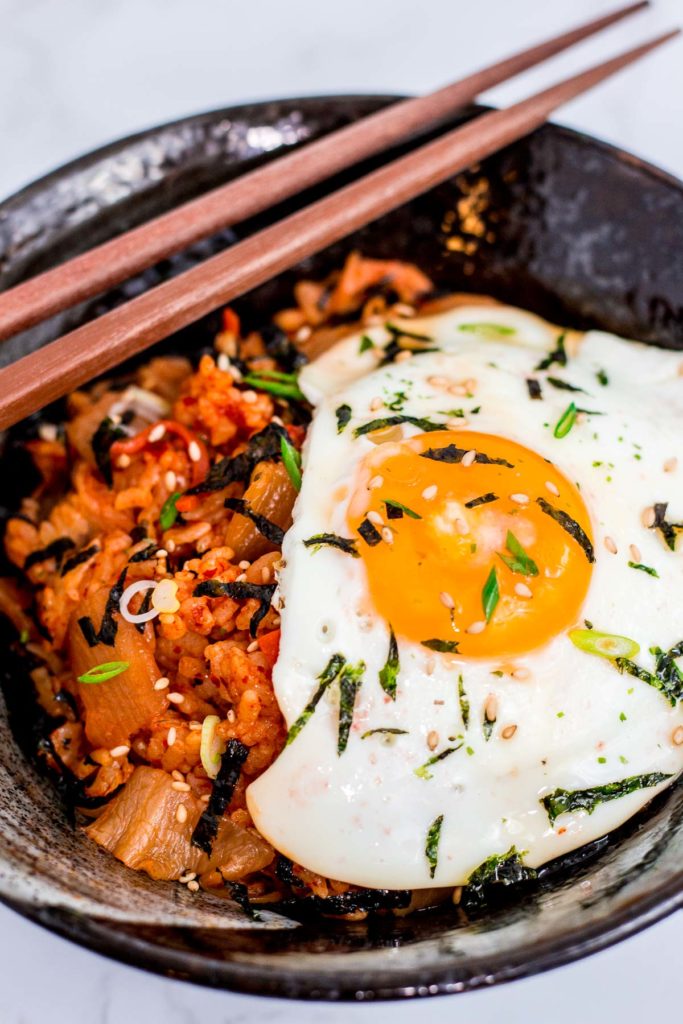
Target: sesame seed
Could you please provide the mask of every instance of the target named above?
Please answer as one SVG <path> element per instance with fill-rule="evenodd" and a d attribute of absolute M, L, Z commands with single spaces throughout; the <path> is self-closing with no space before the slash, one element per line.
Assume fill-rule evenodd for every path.
<path fill-rule="evenodd" d="M 455 417 L 451 417 L 446 420 L 446 424 L 447 429 L 451 430 L 455 430 L 463 428 L 469 425 L 467 420 L 463 417 L 464 418 Z"/>
<path fill-rule="evenodd" d="M 514 493 L 510 495 L 510 500 L 517 504 L 525 505 L 529 503 L 529 496 L 523 493 Z"/>
<path fill-rule="evenodd" d="M 458 383 L 450 385 L 447 389 L 448 393 L 459 397 L 463 397 L 467 395 L 467 391 L 466 387 L 462 384 L 456 384 Z"/>
<path fill-rule="evenodd" d="M 200 798 L 200 801 L 205 804 L 208 804 L 210 800 L 210 794 L 206 793 L 207 794 L 203 794 Z"/>
<path fill-rule="evenodd" d="M 414 307 L 408 304 L 399 302 L 394 305 L 393 311 L 396 315 L 409 318 L 415 316 L 416 311 Z"/>
<path fill-rule="evenodd" d="M 616 543 L 611 536 L 606 536 L 604 539 L 604 546 L 609 552 L 613 554 L 617 554 L 618 550 Z"/>
<path fill-rule="evenodd" d="M 367 514 L 367 519 L 372 523 L 377 526 L 383 527 L 384 521 L 380 513 L 374 510 L 370 510 Z"/>
<path fill-rule="evenodd" d="M 466 393 L 472 394 L 476 391 L 477 385 L 477 381 L 473 378 L 469 378 L 464 382 L 464 386 L 466 390 Z"/>
<path fill-rule="evenodd" d="M 171 773 L 173 779 L 177 781 L 181 781 L 181 782 L 185 781 L 182 774 L 178 769 L 174 769 Z"/>
<path fill-rule="evenodd" d="M 245 582 L 247 579 L 246 572 L 245 574 L 244 572 L 237 576 L 235 582 Z"/>
<path fill-rule="evenodd" d="M 201 457 L 201 449 L 196 441 L 191 441 L 188 447 L 188 454 L 191 461 L 195 463 L 200 461 Z"/>
<path fill-rule="evenodd" d="M 196 872 L 190 871 L 180 876 L 178 880 L 180 883 L 185 884 L 196 879 L 197 875 Z"/>
<path fill-rule="evenodd" d="M 255 391 L 251 390 L 247 390 L 242 393 L 242 398 L 245 403 L 249 404 L 253 404 L 257 402 L 258 397 Z"/>
<path fill-rule="evenodd" d="M 494 694 L 490 694 L 487 698 L 484 707 L 484 713 L 485 717 L 488 722 L 493 722 L 496 720 L 498 708 L 498 703 L 497 698 Z"/>
<path fill-rule="evenodd" d="M 246 649 L 248 653 L 252 653 L 259 649 L 259 644 L 256 639 L 248 644 Z"/>
<path fill-rule="evenodd" d="M 185 782 L 179 781 L 175 781 L 171 784 L 173 790 L 180 792 L 190 792 L 191 788 L 189 784 Z"/>
<path fill-rule="evenodd" d="M 467 629 L 466 632 L 470 634 L 478 634 L 484 631 L 486 626 L 486 622 L 482 620 L 473 622 Z"/>
<path fill-rule="evenodd" d="M 159 548 L 155 553 L 155 557 L 163 558 L 168 556 L 168 552 L 167 550 L 163 548 Z"/>
<path fill-rule="evenodd" d="M 443 605 L 448 609 L 453 609 L 455 606 L 454 601 L 452 597 L 449 593 L 445 592 L 441 592 L 440 596 L 440 600 Z"/>
<path fill-rule="evenodd" d="M 270 567 L 264 566 L 261 571 L 261 578 L 263 583 L 268 583 L 271 578 L 271 572 Z"/>
<path fill-rule="evenodd" d="M 187 808 L 185 804 L 179 804 L 176 810 L 175 816 L 178 823 L 182 824 L 186 822 L 188 815 Z"/>
<path fill-rule="evenodd" d="M 185 699 L 184 695 L 178 692 L 171 692 L 167 694 L 167 698 L 170 702 L 174 704 L 179 705 L 183 703 Z"/>
<path fill-rule="evenodd" d="M 518 681 L 524 681 L 528 680 L 531 676 L 531 671 L 527 668 L 521 666 L 514 669 L 511 673 L 512 678 Z"/>
<path fill-rule="evenodd" d="M 460 518 L 456 518 L 454 525 L 457 532 L 463 536 L 469 534 L 469 528 L 467 523 L 464 519 Z"/>
<path fill-rule="evenodd" d="M 154 690 L 160 691 L 168 688 L 170 684 L 170 680 L 166 677 L 159 677 L 154 684 Z"/>
<path fill-rule="evenodd" d="M 427 383 L 435 388 L 445 388 L 449 386 L 452 382 L 448 378 L 443 376 L 434 375 L 427 378 Z"/>
<path fill-rule="evenodd" d="M 109 751 L 110 755 L 114 758 L 122 757 L 128 754 L 130 750 L 129 746 L 124 744 L 113 748 Z"/>
<path fill-rule="evenodd" d="M 676 470 L 678 463 L 678 459 L 675 457 L 671 457 L 664 462 L 663 467 L 664 472 L 669 473 L 673 472 Z"/>
<path fill-rule="evenodd" d="M 377 475 L 371 479 L 368 485 L 369 489 L 377 489 L 383 486 L 384 480 L 382 476 Z"/>
<path fill-rule="evenodd" d="M 430 750 L 434 750 L 438 746 L 439 740 L 439 735 L 435 730 L 431 730 L 428 734 L 427 739 L 427 744 Z"/>
<path fill-rule="evenodd" d="M 437 699 L 432 702 L 436 706 L 441 706 L 445 705 L 445 701 Z"/>
<path fill-rule="evenodd" d="M 244 571 L 250 568 L 251 563 L 247 560 L 243 560 L 238 563 L 238 567 L 243 571 Z"/>
<path fill-rule="evenodd" d="M 672 740 L 674 744 L 678 746 L 683 744 L 683 726 L 678 726 L 674 731 L 672 735 Z"/>
<path fill-rule="evenodd" d="M 172 747 L 176 741 L 177 735 L 176 728 L 172 726 L 169 729 L 167 735 L 167 746 Z"/>
<path fill-rule="evenodd" d="M 308 325 L 304 325 L 299 328 L 295 335 L 295 340 L 298 342 L 303 342 L 307 340 L 311 337 L 312 333 L 312 328 Z"/>
<path fill-rule="evenodd" d="M 382 539 L 388 544 L 392 544 L 394 538 L 393 531 L 388 527 L 384 527 L 381 531 Z"/>
<path fill-rule="evenodd" d="M 560 494 L 559 488 L 551 481 L 546 481 L 545 486 L 547 490 L 555 496 L 559 496 Z"/>
<path fill-rule="evenodd" d="M 474 450 L 468 450 L 462 458 L 461 463 L 462 467 L 468 467 L 472 465 L 475 461 L 477 452 Z"/>
<path fill-rule="evenodd" d="M 424 489 L 422 493 L 422 498 L 426 500 L 432 500 L 436 496 L 438 489 L 437 485 L 433 484 Z"/>
<path fill-rule="evenodd" d="M 196 880 L 192 880 L 187 883 L 187 889 L 192 892 L 197 892 L 200 888 L 199 884 Z"/>
<path fill-rule="evenodd" d="M 369 408 L 370 408 L 370 411 L 376 411 L 383 407 L 384 403 L 382 397 L 376 396 L 371 400 Z"/>
<path fill-rule="evenodd" d="M 117 468 L 124 469 L 129 467 L 131 463 L 131 459 L 130 456 L 124 453 L 118 458 L 117 463 Z"/>
<path fill-rule="evenodd" d="M 501 737 L 506 740 L 511 738 L 516 733 L 517 729 L 517 725 L 511 724 L 502 729 L 501 733 Z"/>
<path fill-rule="evenodd" d="M 636 562 L 640 562 L 642 558 L 641 552 L 638 546 L 632 543 L 629 547 L 629 552 L 631 559 Z"/>
<path fill-rule="evenodd" d="M 175 490 L 176 482 L 176 475 L 174 471 L 168 470 L 165 474 L 164 478 L 164 482 L 167 489 L 171 491 Z"/>
<path fill-rule="evenodd" d="M 202 731 L 202 723 L 194 720 L 189 722 L 189 726 L 188 726 L 191 731 Z"/>
<path fill-rule="evenodd" d="M 514 590 L 516 594 L 520 597 L 530 599 L 533 595 L 532 590 L 525 584 L 521 582 L 515 584 Z"/>
<path fill-rule="evenodd" d="M 176 549 L 176 542 L 171 539 L 169 539 L 166 544 L 166 546 L 168 553 L 173 553 Z"/>
<path fill-rule="evenodd" d="M 226 353 L 220 352 L 217 358 L 217 365 L 218 369 L 224 372 L 228 372 L 230 369 L 230 360 Z"/>
<path fill-rule="evenodd" d="M 655 521 L 655 513 L 654 508 L 651 506 L 643 510 L 641 517 L 641 521 L 643 525 L 647 528 L 653 528 Z"/>
<path fill-rule="evenodd" d="M 395 363 L 402 363 L 407 361 L 411 359 L 413 354 L 410 350 L 403 350 L 397 354 L 394 360 Z"/>
<path fill-rule="evenodd" d="M 153 427 L 148 436 L 149 443 L 154 443 L 160 441 L 164 437 L 166 430 L 165 426 L 162 424 L 158 424 L 154 427 Z"/>
<path fill-rule="evenodd" d="M 56 424 L 44 423 L 39 425 L 38 432 L 41 439 L 47 442 L 53 442 L 57 440 L 57 428 Z"/>

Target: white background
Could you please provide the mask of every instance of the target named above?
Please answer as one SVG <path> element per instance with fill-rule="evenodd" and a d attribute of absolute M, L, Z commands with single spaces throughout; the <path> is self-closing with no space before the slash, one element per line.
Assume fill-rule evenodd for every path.
<path fill-rule="evenodd" d="M 166 120 L 242 100 L 315 93 L 421 91 L 459 76 L 520 47 L 611 8 L 604 0 L 285 0 L 0 0 L 0 196 L 6 195 L 63 162 L 112 139 Z M 671 1014 L 680 1004 L 680 951 L 683 940 L 683 919 L 676 917 L 605 953 L 546 975 L 488 991 L 422 1002 L 358 1007 L 297 1004 L 211 992 L 119 966 L 61 941 L 0 907 L 0 1024 L 113 1024 L 134 1019 L 149 1024 L 244 1024 L 263 1021 L 377 1024 L 428 1021 L 526 1022 L 630 1024 Z M 558 120 L 615 142 L 683 177 L 683 42 L 678 41 L 561 111 Z M 489 99 L 502 105 L 542 85 L 683 21 L 683 0 L 657 0 L 652 10 L 490 94 Z"/>

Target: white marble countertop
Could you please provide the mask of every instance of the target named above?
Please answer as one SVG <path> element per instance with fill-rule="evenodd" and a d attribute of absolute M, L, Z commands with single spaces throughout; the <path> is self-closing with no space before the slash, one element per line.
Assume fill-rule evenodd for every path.
<path fill-rule="evenodd" d="M 340 7 L 327 0 L 85 0 L 0 0 L 0 196 L 7 195 L 59 164 L 115 138 L 166 120 L 242 100 L 313 93 L 423 91 L 535 40 L 613 7 L 609 0 L 419 0 L 344 0 Z M 484 992 L 414 1003 L 354 1007 L 288 1003 L 210 991 L 148 975 L 81 950 L 0 908 L 0 1024 L 111 1024 L 130 1018 L 149 1024 L 234 1024 L 264 1021 L 331 1024 L 349 1019 L 376 1024 L 412 1022 L 427 1014 L 430 1021 L 475 1020 L 480 1024 L 501 1020 L 562 1024 L 616 1020 L 628 1024 L 665 1014 L 678 1004 L 683 918 L 675 916 L 622 945 L 555 972 Z M 683 177 L 683 42 L 678 42 L 563 110 L 557 119 L 619 144 Z M 683 0 L 657 0 L 653 9 L 486 97 L 499 104 L 674 25 L 683 15 Z"/>

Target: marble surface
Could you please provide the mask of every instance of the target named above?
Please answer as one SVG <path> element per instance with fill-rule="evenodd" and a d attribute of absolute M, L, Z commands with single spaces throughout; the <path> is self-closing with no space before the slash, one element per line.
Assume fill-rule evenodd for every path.
<path fill-rule="evenodd" d="M 528 42 L 611 8 L 601 0 L 420 0 L 344 0 L 342 6 L 311 0 L 95 0 L 0 0 L 0 196 L 7 195 L 54 167 L 112 139 L 162 121 L 233 102 L 277 95 L 375 91 L 420 91 L 467 72 Z M 430 1021 L 545 1021 L 550 1013 L 554 1024 L 616 1020 L 627 1024 L 668 1011 L 678 996 L 679 949 L 683 940 L 683 918 L 678 914 L 619 946 L 549 974 L 488 991 L 418 1003 L 347 1006 L 303 1005 L 210 991 L 144 974 L 77 948 L 0 908 L 0 1023 L 5 1024 L 114 1024 L 133 1015 L 147 1024 L 255 1024 L 262 1021 L 333 1024 L 350 1019 L 375 1024 L 413 1022 L 427 1014 Z M 615 142 L 683 177 L 683 42 L 678 42 L 563 110 L 557 120 Z M 650 11 L 492 93 L 486 98 L 502 104 L 671 26 L 683 17 L 683 0 L 658 0 Z"/>

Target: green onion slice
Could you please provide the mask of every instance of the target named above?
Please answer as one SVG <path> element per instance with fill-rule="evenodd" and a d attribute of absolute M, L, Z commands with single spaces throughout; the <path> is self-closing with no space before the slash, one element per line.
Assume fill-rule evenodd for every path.
<path fill-rule="evenodd" d="M 216 779 L 220 768 L 221 757 L 225 749 L 225 745 L 216 734 L 216 729 L 221 719 L 216 715 L 208 715 L 203 719 L 201 734 L 200 754 L 202 765 L 209 778 Z"/>
<path fill-rule="evenodd" d="M 558 421 L 554 429 L 554 437 L 559 439 L 565 437 L 571 430 L 576 420 L 578 411 L 576 405 L 572 401 Z"/>
<path fill-rule="evenodd" d="M 243 384 L 278 396 L 296 401 L 305 401 L 305 397 L 299 388 L 296 375 L 272 370 L 265 370 L 261 371 L 253 371 L 243 377 Z"/>
<path fill-rule="evenodd" d="M 281 437 L 280 442 L 280 448 L 283 464 L 289 476 L 292 483 L 296 490 L 300 490 L 302 481 L 301 468 L 301 457 L 300 452 L 296 449 L 288 438 Z"/>
<path fill-rule="evenodd" d="M 482 590 L 482 605 L 485 616 L 487 622 L 489 622 L 499 601 L 500 595 L 496 571 L 493 566 Z"/>
<path fill-rule="evenodd" d="M 159 520 L 161 528 L 164 531 L 170 528 L 175 522 L 178 516 L 176 505 L 177 500 L 181 497 L 181 492 L 177 491 L 168 496 L 161 509 Z"/>
<path fill-rule="evenodd" d="M 463 332 L 474 333 L 487 337 L 506 336 L 516 335 L 516 329 L 509 326 L 488 322 L 478 322 L 476 323 L 467 323 L 458 325 L 458 330 Z"/>
<path fill-rule="evenodd" d="M 577 648 L 591 654 L 613 660 L 617 658 L 632 658 L 640 652 L 640 645 L 635 641 L 627 637 L 586 629 L 573 629 L 568 634 L 571 641 Z"/>
<path fill-rule="evenodd" d="M 111 661 L 94 666 L 77 678 L 80 683 L 96 685 L 106 681 L 119 675 L 127 670 L 129 666 L 129 662 L 125 661 Z"/>

